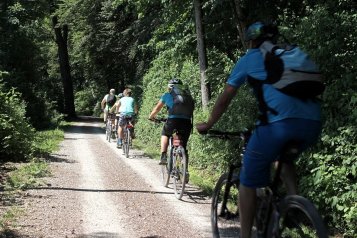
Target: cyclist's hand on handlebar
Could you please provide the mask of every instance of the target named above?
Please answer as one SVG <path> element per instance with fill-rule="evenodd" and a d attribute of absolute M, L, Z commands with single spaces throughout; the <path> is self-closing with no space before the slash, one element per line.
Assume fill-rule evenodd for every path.
<path fill-rule="evenodd" d="M 202 134 L 207 134 L 208 130 L 212 127 L 205 122 L 201 123 L 196 124 L 196 128 L 199 133 Z"/>

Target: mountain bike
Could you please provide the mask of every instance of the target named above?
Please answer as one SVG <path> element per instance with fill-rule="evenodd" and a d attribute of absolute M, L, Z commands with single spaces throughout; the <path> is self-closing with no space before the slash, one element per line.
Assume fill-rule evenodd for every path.
<path fill-rule="evenodd" d="M 132 134 L 134 127 L 134 126 L 132 123 L 132 116 L 120 116 L 125 118 L 125 124 L 123 127 L 123 132 L 124 136 L 122 139 L 122 147 L 123 153 L 127 159 L 128 157 L 129 159 L 129 152 L 130 148 L 132 145 Z"/>
<path fill-rule="evenodd" d="M 181 137 L 178 131 L 174 131 L 173 135 L 169 139 L 169 153 L 168 160 L 167 164 L 161 165 L 161 178 L 163 186 L 167 187 L 169 183 L 171 178 L 173 179 L 173 183 L 174 191 L 176 198 L 180 200 L 183 196 L 186 184 L 188 181 L 188 159 L 185 148 L 183 146 L 183 142 Z M 161 123 L 166 122 L 167 119 L 155 119 L 151 120 L 157 123 Z"/>
<path fill-rule="evenodd" d="M 282 160 L 278 161 L 272 181 L 269 186 L 256 189 L 257 199 L 257 206 L 254 225 L 252 231 L 256 233 L 257 237 L 310 237 L 327 238 L 328 234 L 322 219 L 314 205 L 307 199 L 298 195 L 284 195 L 280 186 L 281 182 L 280 175 L 282 165 L 286 160 L 297 157 L 298 153 L 297 146 L 292 143 L 285 148 L 281 155 Z M 241 167 L 241 160 L 234 159 L 230 164 L 228 171 L 221 176 L 216 184 L 212 197 L 211 212 L 211 222 L 213 237 L 239 237 L 240 230 L 239 209 L 239 186 L 240 182 L 238 173 Z M 239 159 L 242 159 L 248 139 L 250 135 L 250 131 L 238 132 L 225 132 L 210 130 L 207 135 L 211 137 L 229 140 L 237 137 L 243 148 Z"/>
<path fill-rule="evenodd" d="M 108 113 L 106 124 L 106 138 L 110 143 L 111 139 L 115 139 L 116 137 L 116 131 L 115 118 L 115 114 L 111 113 Z"/>

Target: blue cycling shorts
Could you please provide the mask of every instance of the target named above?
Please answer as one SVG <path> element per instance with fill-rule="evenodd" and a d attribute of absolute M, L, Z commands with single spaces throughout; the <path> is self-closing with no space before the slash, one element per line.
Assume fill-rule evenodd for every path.
<path fill-rule="evenodd" d="M 270 171 L 272 162 L 276 161 L 285 145 L 290 141 L 299 141 L 300 145 L 299 147 L 300 153 L 315 143 L 318 139 L 321 132 L 321 122 L 319 121 L 304 119 L 292 118 L 278 121 L 265 125 L 258 126 L 253 133 L 248 143 L 243 159 L 243 164 L 240 175 L 241 184 L 247 187 L 256 188 L 268 186 L 270 182 Z"/>

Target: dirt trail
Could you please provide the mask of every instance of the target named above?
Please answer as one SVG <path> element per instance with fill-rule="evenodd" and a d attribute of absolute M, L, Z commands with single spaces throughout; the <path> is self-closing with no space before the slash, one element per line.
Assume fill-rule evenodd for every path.
<path fill-rule="evenodd" d="M 53 176 L 46 179 L 47 186 L 41 187 L 27 191 L 23 206 L 25 213 L 19 221 L 15 237 L 102 237 L 188 237 L 192 238 L 201 237 L 211 237 L 209 217 L 210 213 L 210 200 L 206 197 L 194 186 L 189 185 L 182 201 L 176 199 L 171 188 L 165 188 L 161 186 L 159 168 L 157 161 L 145 157 L 141 151 L 133 150 L 129 159 L 123 157 L 122 151 L 115 148 L 115 142 L 108 143 L 105 139 L 102 123 L 90 121 L 83 121 L 76 123 L 66 131 L 65 138 L 60 150 L 52 155 L 50 165 Z"/>

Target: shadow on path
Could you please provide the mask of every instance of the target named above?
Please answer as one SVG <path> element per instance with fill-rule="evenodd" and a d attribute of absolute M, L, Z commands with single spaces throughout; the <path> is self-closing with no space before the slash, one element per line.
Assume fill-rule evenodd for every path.
<path fill-rule="evenodd" d="M 118 189 L 95 189 L 79 188 L 75 188 L 57 187 L 38 187 L 36 188 L 25 189 L 28 190 L 58 190 L 69 191 L 88 192 L 92 192 L 99 193 L 97 192 L 114 193 L 120 193 L 124 192 L 131 193 L 138 193 L 157 194 L 173 194 L 170 192 L 150 191 L 146 190 L 138 190 Z"/>

